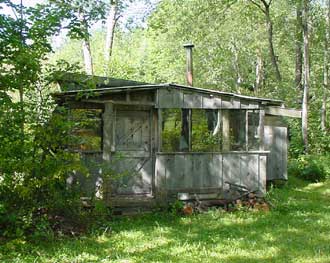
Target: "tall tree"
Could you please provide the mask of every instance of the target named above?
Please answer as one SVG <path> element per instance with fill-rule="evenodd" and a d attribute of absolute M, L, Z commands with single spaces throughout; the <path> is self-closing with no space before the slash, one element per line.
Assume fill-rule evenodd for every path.
<path fill-rule="evenodd" d="M 232 51 L 233 55 L 233 68 L 235 69 L 236 75 L 236 89 L 239 93 L 240 89 L 240 87 L 243 81 L 243 80 L 242 76 L 240 72 L 241 72 L 239 61 L 239 51 L 236 45 L 236 41 L 234 37 L 233 36 L 230 43 L 230 47 Z"/>
<path fill-rule="evenodd" d="M 272 0 L 267 1 L 265 0 L 249 0 L 250 2 L 256 6 L 264 13 L 266 21 L 266 23 L 268 38 L 269 52 L 272 65 L 273 66 L 276 78 L 279 83 L 282 79 L 281 74 L 279 69 L 277 55 L 276 57 L 273 41 L 273 24 L 270 13 L 270 9 L 272 2 Z"/>
<path fill-rule="evenodd" d="M 92 25 L 96 22 L 105 19 L 106 11 L 106 5 L 104 0 L 64 0 L 60 1 L 56 0 L 49 0 L 50 2 L 55 4 L 60 10 L 62 9 L 67 11 L 70 18 L 69 23 L 66 27 L 69 29 L 69 36 L 74 39 L 82 40 L 82 48 L 85 68 L 86 74 L 93 75 L 93 61 L 91 52 L 90 41 L 90 34 L 89 30 Z"/>
<path fill-rule="evenodd" d="M 118 0 L 110 0 L 110 8 L 107 20 L 107 28 L 105 46 L 104 52 L 105 68 L 106 66 L 105 71 L 107 71 L 110 60 L 111 55 L 112 53 L 113 41 L 114 37 L 115 29 L 117 22 L 120 17 L 118 13 Z"/>
<path fill-rule="evenodd" d="M 260 90 L 263 85 L 264 77 L 264 65 L 262 56 L 260 48 L 257 48 L 256 55 L 257 56 L 256 63 L 256 78 L 254 90 L 256 94 L 258 94 Z"/>
<path fill-rule="evenodd" d="M 303 33 L 304 45 L 303 49 L 304 61 L 304 90 L 303 94 L 302 113 L 302 135 L 305 153 L 308 153 L 308 104 L 309 99 L 310 77 L 310 60 L 309 55 L 310 57 L 309 42 L 309 29 L 308 25 L 309 21 L 309 10 L 310 0 L 302 0 L 303 8 Z"/>
<path fill-rule="evenodd" d="M 324 42 L 324 55 L 323 76 L 323 94 L 322 99 L 321 118 L 321 128 L 324 132 L 326 129 L 326 121 L 327 103 L 329 87 L 329 44 L 328 44 L 330 40 L 330 0 L 327 0 L 327 4 L 325 10 L 325 21 L 326 19 L 325 30 L 326 32 Z"/>
<path fill-rule="evenodd" d="M 79 19 L 82 26 L 82 30 L 84 31 L 84 35 L 82 41 L 82 47 L 83 55 L 85 70 L 86 74 L 91 75 L 95 74 L 94 73 L 93 66 L 93 62 L 90 44 L 90 38 L 88 30 L 88 24 L 83 11 L 81 9 L 78 14 Z"/>
<path fill-rule="evenodd" d="M 303 44 L 303 33 L 302 8 L 302 4 L 300 0 L 298 0 L 296 6 L 296 25 L 295 32 L 296 30 L 295 45 L 296 60 L 295 63 L 295 87 L 298 92 L 302 92 L 302 78 L 303 58 L 303 52 L 302 48 Z"/>
<path fill-rule="evenodd" d="M 25 135 L 24 130 L 25 117 L 24 106 L 24 86 L 22 82 L 21 85 L 19 87 L 19 99 L 20 103 L 21 119 L 22 119 L 20 125 L 21 135 L 21 139 L 22 147 L 24 144 L 24 139 Z M 20 29 L 19 32 L 21 44 L 23 46 L 25 46 L 26 42 L 26 40 L 23 32 L 24 28 L 24 10 L 23 1 L 21 0 L 19 5 L 20 17 L 19 25 Z"/>

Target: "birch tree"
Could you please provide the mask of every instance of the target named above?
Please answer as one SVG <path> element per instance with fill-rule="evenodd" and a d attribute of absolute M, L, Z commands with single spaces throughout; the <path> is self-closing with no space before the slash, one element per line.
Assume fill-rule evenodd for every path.
<path fill-rule="evenodd" d="M 107 26 L 104 54 L 105 67 L 105 71 L 107 71 L 110 60 L 110 59 L 112 52 L 113 42 L 115 30 L 116 25 L 120 17 L 118 10 L 118 0 L 110 0 L 110 7 L 109 14 L 107 20 Z"/>
<path fill-rule="evenodd" d="M 84 35 L 82 41 L 82 46 L 84 65 L 86 74 L 91 75 L 95 74 L 94 73 L 93 66 L 93 62 L 90 44 L 90 38 L 88 30 L 88 24 L 85 15 L 83 11 L 79 11 L 79 14 L 78 14 L 80 22 L 82 26 L 82 30 L 84 33 Z"/>
<path fill-rule="evenodd" d="M 262 11 L 262 12 L 265 16 L 267 31 L 268 38 L 269 52 L 270 57 L 273 68 L 274 68 L 275 76 L 278 82 L 281 82 L 282 78 L 279 68 L 274 46 L 273 41 L 273 24 L 270 13 L 270 9 L 272 2 L 272 0 L 267 1 L 265 0 L 248 0 Z"/>
<path fill-rule="evenodd" d="M 98 21 L 105 20 L 106 10 L 106 5 L 103 0 L 64 0 L 60 1 L 54 0 L 49 1 L 57 5 L 59 9 L 64 9 L 69 12 L 70 20 L 68 25 L 66 26 L 69 30 L 69 34 L 68 34 L 70 38 L 77 39 L 82 41 L 82 49 L 84 65 L 86 74 L 93 75 L 93 61 L 91 52 L 90 41 L 90 28 L 94 23 Z"/>
<path fill-rule="evenodd" d="M 327 96 L 329 89 L 329 44 L 328 44 L 330 40 L 330 0 L 325 0 L 327 1 L 325 11 L 325 17 L 326 23 L 325 30 L 326 32 L 324 42 L 324 55 L 323 76 L 323 94 L 322 98 L 321 119 L 321 128 L 324 132 L 326 129 L 326 118 L 327 108 L 326 110 L 328 96 Z"/>
<path fill-rule="evenodd" d="M 310 75 L 309 42 L 309 30 L 308 26 L 309 18 L 309 0 L 302 0 L 303 4 L 303 35 L 304 45 L 303 49 L 304 61 L 304 89 L 303 93 L 302 114 L 302 135 L 305 153 L 308 153 L 308 103 L 309 97 L 310 79 Z"/>
<path fill-rule="evenodd" d="M 302 76 L 303 56 L 302 46 L 303 40 L 303 27 L 302 22 L 303 24 L 302 17 L 302 4 L 300 0 L 299 0 L 296 5 L 296 29 L 295 36 L 296 34 L 295 45 L 296 60 L 295 63 L 295 86 L 296 90 L 300 93 L 302 90 Z"/>

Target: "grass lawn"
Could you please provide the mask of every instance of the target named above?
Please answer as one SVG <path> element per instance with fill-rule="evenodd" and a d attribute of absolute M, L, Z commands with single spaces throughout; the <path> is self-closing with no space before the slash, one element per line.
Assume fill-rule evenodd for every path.
<path fill-rule="evenodd" d="M 111 229 L 105 234 L 93 234 L 75 239 L 71 238 L 64 238 L 49 242 L 34 240 L 30 241 L 14 240 L 0 245 L 0 262 L 128 262 L 293 262 L 330 262 L 330 182 L 311 184 L 304 183 L 292 178 L 286 187 L 270 191 L 269 197 L 276 207 L 269 212 L 243 211 L 229 213 L 213 210 L 206 213 L 187 217 L 177 217 L 166 214 L 149 215 L 127 218 L 118 218 L 108 224 Z"/>

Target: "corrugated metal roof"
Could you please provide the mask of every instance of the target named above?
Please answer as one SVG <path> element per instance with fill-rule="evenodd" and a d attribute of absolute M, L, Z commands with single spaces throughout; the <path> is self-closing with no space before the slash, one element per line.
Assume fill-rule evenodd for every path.
<path fill-rule="evenodd" d="M 103 88 L 115 87 L 132 86 L 146 85 L 150 83 L 136 81 L 116 78 L 112 78 L 96 76 L 87 75 L 83 74 L 69 73 L 57 72 L 55 79 L 60 85 L 63 91 L 75 91 L 81 89 L 77 89 L 77 86 L 92 86 L 98 89 Z"/>
<path fill-rule="evenodd" d="M 74 84 L 74 87 L 78 87 L 83 83 L 88 83 L 88 81 L 94 81 L 94 89 L 78 89 L 68 88 L 64 91 L 53 93 L 53 97 L 62 97 L 73 96 L 78 93 L 82 93 L 86 92 L 90 93 L 105 94 L 130 90 L 135 91 L 150 90 L 162 88 L 173 88 L 186 90 L 192 92 L 202 93 L 207 94 L 211 94 L 223 96 L 234 97 L 241 99 L 252 100 L 256 101 L 267 102 L 277 105 L 281 105 L 283 101 L 274 99 L 262 98 L 242 95 L 233 93 L 207 89 L 182 85 L 174 83 L 154 84 L 149 84 L 137 81 L 117 79 L 101 77 L 94 77 L 83 75 L 75 75 L 65 74 L 63 78 L 57 80 L 61 86 L 66 85 Z M 77 81 L 77 76 L 80 78 Z"/>

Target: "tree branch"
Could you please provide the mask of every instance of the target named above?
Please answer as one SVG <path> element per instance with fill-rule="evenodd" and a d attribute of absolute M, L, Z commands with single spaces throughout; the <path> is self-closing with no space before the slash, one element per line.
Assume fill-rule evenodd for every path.
<path fill-rule="evenodd" d="M 115 17 L 115 23 L 118 22 L 118 21 L 122 16 L 123 15 L 119 15 Z"/>
<path fill-rule="evenodd" d="M 268 1 L 270 2 L 268 3 L 264 0 L 259 0 L 264 4 L 265 8 L 269 8 L 271 4 L 272 0 Z"/>
<path fill-rule="evenodd" d="M 266 12 L 262 7 L 260 4 L 253 0 L 249 0 L 250 2 L 256 6 L 265 14 L 266 14 Z M 262 1 L 264 0 L 260 0 Z"/>

